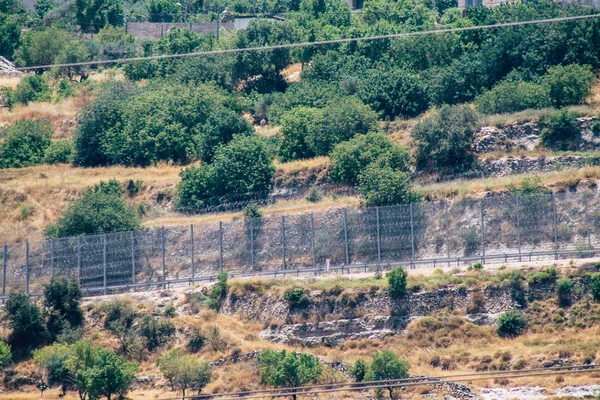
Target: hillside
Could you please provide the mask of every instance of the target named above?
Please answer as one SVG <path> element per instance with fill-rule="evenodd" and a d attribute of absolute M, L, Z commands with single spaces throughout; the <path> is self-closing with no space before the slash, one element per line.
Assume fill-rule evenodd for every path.
<path fill-rule="evenodd" d="M 155 350 L 139 353 L 132 347 L 124 354 L 141 363 L 130 399 L 175 397 L 155 364 L 158 355 L 174 347 L 188 353 L 185 347 L 195 329 L 200 328 L 208 337 L 197 357 L 213 364 L 213 378 L 204 391 L 211 393 L 261 389 L 256 355 L 263 350 L 295 349 L 318 356 L 326 366 L 318 383 L 344 382 L 350 379 L 347 368 L 360 358 L 368 361 L 374 352 L 389 348 L 410 363 L 410 375 L 442 376 L 465 373 L 595 363 L 597 353 L 598 307 L 591 297 L 587 282 L 598 269 L 593 263 L 569 263 L 557 267 L 525 266 L 520 267 L 522 275 L 511 269 L 434 271 L 425 275 L 411 271 L 407 283 L 408 294 L 400 299 L 390 299 L 387 280 L 373 275 L 358 275 L 345 278 L 319 278 L 275 280 L 235 280 L 228 282 L 228 293 L 216 312 L 203 304 L 210 291 L 207 287 L 175 288 L 171 290 L 99 297 L 81 302 L 85 315 L 84 338 L 91 338 L 105 347 L 121 352 L 128 333 L 111 334 L 104 325 L 109 308 L 117 305 L 123 310 L 129 309 L 141 316 L 147 314 L 160 321 L 167 321 L 175 327 L 175 334 L 161 338 L 166 342 Z M 554 376 L 501 380 L 479 380 L 468 383 L 460 399 L 473 395 L 522 397 L 530 387 L 544 387 L 544 399 L 560 393 L 594 393 L 592 389 L 582 388 L 597 379 L 597 372 L 561 377 Z M 7 399 L 29 399 L 35 395 L 36 368 L 29 361 L 11 367 L 5 380 L 8 391 L 0 396 Z M 515 338 L 501 338 L 496 332 L 497 319 L 502 313 L 514 309 L 522 310 L 528 327 Z M 402 399 L 419 399 L 428 392 L 435 399 L 446 393 L 457 393 L 450 387 L 419 387 L 402 389 Z M 307 300 L 303 306 L 285 299 L 284 294 L 300 286 Z M 574 285 L 567 296 L 556 288 L 562 277 L 568 276 Z M 48 390 L 45 398 L 56 399 L 56 390 Z M 561 293 L 561 306 L 557 305 L 556 293 Z M 217 336 L 209 336 L 213 328 L 218 327 Z M 343 398 L 356 398 L 348 392 Z M 341 398 L 323 395 L 316 398 Z M 364 322 L 378 320 L 378 324 Z"/>

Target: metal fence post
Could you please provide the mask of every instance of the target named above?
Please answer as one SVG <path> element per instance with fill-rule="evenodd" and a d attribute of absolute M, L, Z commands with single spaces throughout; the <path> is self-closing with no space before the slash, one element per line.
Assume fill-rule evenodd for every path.
<path fill-rule="evenodd" d="M 410 219 L 411 239 L 411 268 L 414 268 L 415 252 L 415 244 L 414 229 L 413 208 L 413 203 L 410 203 Z"/>
<path fill-rule="evenodd" d="M 223 271 L 223 234 L 222 221 L 219 221 L 219 272 L 222 273 Z"/>
<path fill-rule="evenodd" d="M 311 241 L 312 261 L 312 266 L 314 270 L 316 267 L 316 261 L 315 246 L 315 242 L 314 221 L 314 216 L 312 212 L 311 212 L 310 216 L 311 232 Z"/>
<path fill-rule="evenodd" d="M 81 286 L 81 236 L 78 236 L 77 245 L 77 280 L 79 285 Z"/>
<path fill-rule="evenodd" d="M 484 199 L 480 200 L 480 206 L 481 224 L 481 228 L 480 226 L 481 232 L 481 236 L 482 256 L 482 264 L 485 263 L 485 237 L 484 216 L 484 209 L 483 200 Z"/>
<path fill-rule="evenodd" d="M 449 206 L 448 202 L 445 202 L 445 234 L 446 250 L 448 263 L 448 267 L 450 267 L 450 258 L 449 237 Z"/>
<path fill-rule="evenodd" d="M 161 251 L 162 261 L 161 260 L 162 267 L 162 274 L 163 282 L 166 282 L 166 269 L 165 256 L 165 235 L 164 226 L 162 226 L 161 229 Z M 162 286 L 166 289 L 166 283 Z"/>
<path fill-rule="evenodd" d="M 26 273 L 26 293 L 29 294 L 29 283 L 30 279 L 29 262 L 29 241 L 27 241 L 26 244 L 26 259 L 25 263 Z"/>
<path fill-rule="evenodd" d="M 286 247 L 285 226 L 285 218 L 283 215 L 281 218 L 281 231 L 282 251 L 282 267 L 285 271 L 286 267 Z"/>
<path fill-rule="evenodd" d="M 55 278 L 54 277 L 55 271 L 55 263 L 54 259 L 55 249 L 55 238 L 51 239 L 51 279 Z"/>
<path fill-rule="evenodd" d="M 348 239 L 347 218 L 347 210 L 348 209 L 344 208 L 343 220 L 344 228 L 345 252 L 345 263 L 346 265 L 350 265 L 349 256 L 349 244 Z"/>
<path fill-rule="evenodd" d="M 591 238 L 589 226 L 588 207 L 587 195 L 585 191 L 584 192 L 584 201 L 585 213 L 586 233 L 588 241 L 588 250 L 592 248 L 591 245 Z"/>
<path fill-rule="evenodd" d="M 255 271 L 254 249 L 254 218 L 250 218 L 250 238 L 251 244 L 250 242 L 251 262 L 251 270 L 253 274 Z"/>
<path fill-rule="evenodd" d="M 554 244 L 555 260 L 559 259 L 558 258 L 558 252 L 557 231 L 557 219 L 556 204 L 555 195 L 553 191 L 552 193 L 553 213 L 553 219 L 554 239 Z"/>
<path fill-rule="evenodd" d="M 103 235 L 103 281 L 104 295 L 108 295 L 107 284 L 107 235 L 105 232 Z"/>
<path fill-rule="evenodd" d="M 194 258 L 195 254 L 194 231 L 194 225 L 190 223 L 190 228 L 191 248 L 191 276 L 192 282 L 194 281 L 195 277 L 195 262 Z"/>
<path fill-rule="evenodd" d="M 519 196 L 517 193 L 516 198 L 516 213 L 517 233 L 517 239 L 519 258 L 519 262 L 521 262 L 522 261 L 521 256 L 521 245 L 520 230 L 520 226 L 519 205 Z"/>
<path fill-rule="evenodd" d="M 381 262 L 381 254 L 380 235 L 380 222 L 379 207 L 376 207 L 376 218 L 377 238 L 377 254 L 378 264 L 382 263 Z"/>
<path fill-rule="evenodd" d="M 7 245 L 5 244 L 3 248 L 3 271 L 2 290 L 2 296 L 4 297 L 6 294 L 6 280 L 7 260 Z"/>
<path fill-rule="evenodd" d="M 131 251 L 132 271 L 132 284 L 136 284 L 136 271 L 135 264 L 136 266 L 135 255 L 135 231 L 131 231 Z"/>

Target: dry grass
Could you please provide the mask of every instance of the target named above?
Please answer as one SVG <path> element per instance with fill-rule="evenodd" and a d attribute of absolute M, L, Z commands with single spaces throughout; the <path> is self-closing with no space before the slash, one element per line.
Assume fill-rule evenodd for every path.
<path fill-rule="evenodd" d="M 283 70 L 281 73 L 286 81 L 289 83 L 299 82 L 301 77 L 302 68 L 302 64 L 300 63 L 294 63 L 296 64 L 292 64 Z"/>
<path fill-rule="evenodd" d="M 14 89 L 19 84 L 22 79 L 22 77 L 0 77 L 0 87 L 8 87 Z"/>
<path fill-rule="evenodd" d="M 278 171 L 289 174 L 297 172 L 304 170 L 326 168 L 329 164 L 329 157 L 321 156 L 323 157 L 316 157 L 316 158 L 300 160 L 283 163 L 276 161 L 275 164 Z"/>
<path fill-rule="evenodd" d="M 256 125 L 255 124 L 254 129 L 257 133 L 258 134 L 264 137 L 271 137 L 276 135 L 280 133 L 280 128 L 279 126 L 267 125 L 264 126 Z"/>

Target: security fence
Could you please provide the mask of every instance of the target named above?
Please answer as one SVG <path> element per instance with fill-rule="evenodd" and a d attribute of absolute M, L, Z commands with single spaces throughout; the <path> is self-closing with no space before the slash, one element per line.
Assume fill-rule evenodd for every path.
<path fill-rule="evenodd" d="M 596 191 L 582 191 L 574 193 L 492 197 L 476 200 L 421 203 L 384 207 L 344 209 L 335 208 L 320 212 L 163 228 L 36 241 L 0 246 L 2 265 L 2 297 L 15 290 L 23 290 L 31 294 L 39 294 L 53 276 L 72 276 L 77 278 L 86 294 L 103 294 L 150 287 L 164 287 L 176 284 L 190 284 L 196 281 L 215 279 L 219 272 L 228 272 L 230 276 L 253 275 L 267 275 L 280 276 L 311 273 L 365 271 L 401 263 L 412 268 L 419 266 L 441 266 L 493 261 L 500 262 L 587 256 L 600 252 L 600 198 Z"/>

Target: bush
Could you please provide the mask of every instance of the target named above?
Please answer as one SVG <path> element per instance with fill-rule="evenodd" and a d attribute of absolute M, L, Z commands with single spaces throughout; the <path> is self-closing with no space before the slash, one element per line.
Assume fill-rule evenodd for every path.
<path fill-rule="evenodd" d="M 114 331 L 117 326 L 121 327 L 124 330 L 130 330 L 132 327 L 137 315 L 136 311 L 128 303 L 121 301 L 114 301 L 103 307 L 106 315 L 104 323 L 104 327 L 109 330 Z"/>
<path fill-rule="evenodd" d="M 591 67 L 587 65 L 570 64 L 565 66 L 559 65 L 550 68 L 547 72 L 541 79 L 541 84 L 545 89 L 549 98 L 549 103 L 556 108 L 560 108 L 569 105 L 580 104 L 586 99 L 596 78 L 594 73 Z"/>
<path fill-rule="evenodd" d="M 506 337 L 514 337 L 519 335 L 525 330 L 526 326 L 526 321 L 524 317 L 520 312 L 516 311 L 509 311 L 502 314 L 498 321 L 497 332 L 499 336 Z"/>
<path fill-rule="evenodd" d="M 46 149 L 44 155 L 44 162 L 48 164 L 71 163 L 73 160 L 73 146 L 70 141 L 66 140 L 62 140 L 60 141 L 52 142 Z"/>
<path fill-rule="evenodd" d="M 147 315 L 142 318 L 140 325 L 140 335 L 146 339 L 146 349 L 151 352 L 168 342 L 170 338 L 175 332 L 175 328 L 169 320 L 156 318 Z"/>
<path fill-rule="evenodd" d="M 157 359 L 157 365 L 174 390 L 177 389 L 181 391 L 184 398 L 188 389 L 193 390 L 200 394 L 202 390 L 210 381 L 212 377 L 212 373 L 211 368 L 208 363 L 201 362 L 192 356 L 187 355 L 181 356 L 178 350 L 174 349 L 167 352 Z"/>
<path fill-rule="evenodd" d="M 600 302 L 600 273 L 597 273 L 592 276 L 591 281 L 591 289 L 592 295 L 595 300 Z"/>
<path fill-rule="evenodd" d="M 352 366 L 350 370 L 350 373 L 355 380 L 357 382 L 361 382 L 364 380 L 368 370 L 368 367 L 364 360 L 360 359 L 358 359 Z"/>
<path fill-rule="evenodd" d="M 103 182 L 92 187 L 86 188 L 78 199 L 70 203 L 62 216 L 56 223 L 48 225 L 44 232 L 47 237 L 61 237 L 100 233 L 138 230 L 141 226 L 136 213 L 132 207 L 128 206 L 122 198 L 122 189 L 117 181 L 113 180 L 107 183 Z"/>
<path fill-rule="evenodd" d="M 246 218 L 261 218 L 262 214 L 257 204 L 256 203 L 252 203 L 245 207 L 242 213 L 245 219 Z"/>
<path fill-rule="evenodd" d="M 486 114 L 510 113 L 528 109 L 542 108 L 546 106 L 548 101 L 547 93 L 544 93 L 543 88 L 536 83 L 519 81 L 504 81 L 499 83 L 490 90 L 483 93 L 475 99 L 475 103 L 478 110 Z"/>
<path fill-rule="evenodd" d="M 527 279 L 530 284 L 543 284 L 555 281 L 557 279 L 558 273 L 555 267 L 550 267 L 543 271 L 534 271 L 527 275 Z"/>
<path fill-rule="evenodd" d="M 407 294 L 406 284 L 407 286 L 407 278 L 408 274 L 406 270 L 401 266 L 397 266 L 397 267 L 388 272 L 386 275 L 388 282 L 390 295 L 394 298 L 401 298 Z"/>
<path fill-rule="evenodd" d="M 80 301 L 83 294 L 76 279 L 69 280 L 63 277 L 61 278 L 53 278 L 49 284 L 44 286 L 44 304 L 51 312 L 47 325 L 49 333 L 54 337 L 60 334 L 67 323 L 70 329 L 76 328 L 82 325 L 84 321 L 84 316 L 80 306 Z M 60 321 L 54 321 L 57 317 Z"/>
<path fill-rule="evenodd" d="M 11 292 L 5 306 L 6 317 L 9 326 L 12 330 L 6 342 L 10 345 L 16 360 L 26 356 L 34 349 L 47 342 L 48 338 L 48 333 L 44 325 L 44 321 L 40 310 L 36 304 L 32 302 L 28 295 L 22 292 Z"/>
<path fill-rule="evenodd" d="M 411 131 L 411 135 L 415 141 L 417 146 L 416 161 L 419 168 L 433 172 L 443 172 L 450 173 L 469 169 L 473 164 L 475 160 L 472 149 L 472 145 L 474 137 L 474 132 L 479 122 L 479 115 L 468 106 L 442 106 L 430 115 L 420 120 Z"/>
<path fill-rule="evenodd" d="M 186 348 L 191 352 L 196 353 L 200 351 L 204 346 L 207 340 L 207 339 L 203 332 L 199 329 L 194 329 L 187 344 L 186 343 Z"/>
<path fill-rule="evenodd" d="M 20 168 L 38 164 L 43 162 L 46 149 L 51 145 L 51 139 L 53 132 L 48 120 L 33 119 L 31 120 L 21 120 L 8 127 L 8 133 L 4 141 L 0 143 L 0 168 Z"/>
<path fill-rule="evenodd" d="M 316 203 L 321 201 L 323 196 L 323 194 L 320 190 L 315 187 L 312 187 L 309 191 L 308 196 L 307 194 L 306 200 L 311 203 Z"/>
<path fill-rule="evenodd" d="M 564 109 L 560 110 L 556 110 L 541 119 L 540 123 L 543 128 L 541 134 L 541 143 L 547 147 L 556 150 L 567 150 L 576 149 L 580 136 L 580 130 L 579 125 L 576 119 L 576 114 Z"/>
<path fill-rule="evenodd" d="M 260 367 L 261 383 L 265 385 L 270 385 L 275 387 L 288 388 L 298 387 L 311 383 L 317 383 L 317 379 L 321 374 L 322 370 L 320 362 L 318 358 L 309 354 L 292 352 L 264 350 L 260 355 L 258 359 Z M 292 396 L 296 396 L 291 393 Z"/>
<path fill-rule="evenodd" d="M 67 365 L 67 361 L 71 354 L 71 350 L 68 345 L 60 344 L 53 344 L 53 345 L 34 351 L 33 356 L 34 362 L 42 372 L 40 386 L 43 388 L 46 383 L 50 387 L 57 385 L 61 387 L 61 397 L 65 396 L 67 390 L 73 386 L 73 376 Z"/>
<path fill-rule="evenodd" d="M 306 295 L 305 291 L 300 288 L 292 288 L 287 290 L 284 294 L 283 298 L 288 302 L 289 309 L 292 310 L 303 309 L 309 306 L 309 299 Z"/>
<path fill-rule="evenodd" d="M 407 173 L 402 171 L 396 170 L 389 166 L 380 166 L 376 162 L 366 167 L 359 176 L 358 191 L 361 195 L 365 206 L 381 206 L 403 204 L 419 201 L 420 197 L 418 193 L 412 191 L 412 184 Z"/>
<path fill-rule="evenodd" d="M 556 290 L 559 304 L 562 308 L 571 305 L 573 284 L 572 280 L 568 278 L 563 278 L 558 281 L 556 286 Z"/>
<path fill-rule="evenodd" d="M 50 101 L 52 93 L 45 76 L 41 75 L 26 75 L 17 86 L 12 94 L 12 101 L 26 105 L 30 102 L 39 101 Z"/>
<path fill-rule="evenodd" d="M 12 357 L 11 350 L 10 346 L 6 343 L 4 341 L 0 340 L 0 369 L 4 369 L 10 362 Z"/>
<path fill-rule="evenodd" d="M 411 164 L 411 159 L 410 154 L 407 148 L 394 143 L 391 139 L 384 134 L 380 133 L 369 133 L 365 135 L 358 135 L 349 141 L 338 144 L 333 150 L 330 157 L 332 166 L 330 172 L 330 176 L 333 182 L 354 185 L 359 183 L 359 176 L 367 166 L 376 161 L 392 168 L 396 171 L 408 172 Z"/>
<path fill-rule="evenodd" d="M 218 274 L 218 280 L 216 284 L 211 288 L 210 295 L 210 301 L 211 308 L 216 309 L 214 310 L 219 310 L 222 303 L 227 296 L 228 288 L 227 279 L 228 281 L 228 275 L 225 271 Z"/>
<path fill-rule="evenodd" d="M 180 173 L 181 181 L 178 186 L 178 206 L 183 207 L 201 207 L 206 204 L 207 199 L 215 197 L 236 195 L 247 196 L 257 196 L 263 193 L 265 194 L 271 190 L 275 173 L 275 169 L 271 157 L 263 140 L 257 136 L 250 136 L 246 137 L 238 136 L 225 146 L 220 146 L 216 151 L 212 164 L 203 164 L 198 167 L 189 167 Z"/>
<path fill-rule="evenodd" d="M 509 283 L 511 295 L 511 299 L 516 302 L 519 306 L 523 307 L 526 305 L 526 301 L 525 290 L 522 282 L 523 278 L 521 270 L 512 270 L 509 276 Z"/>

